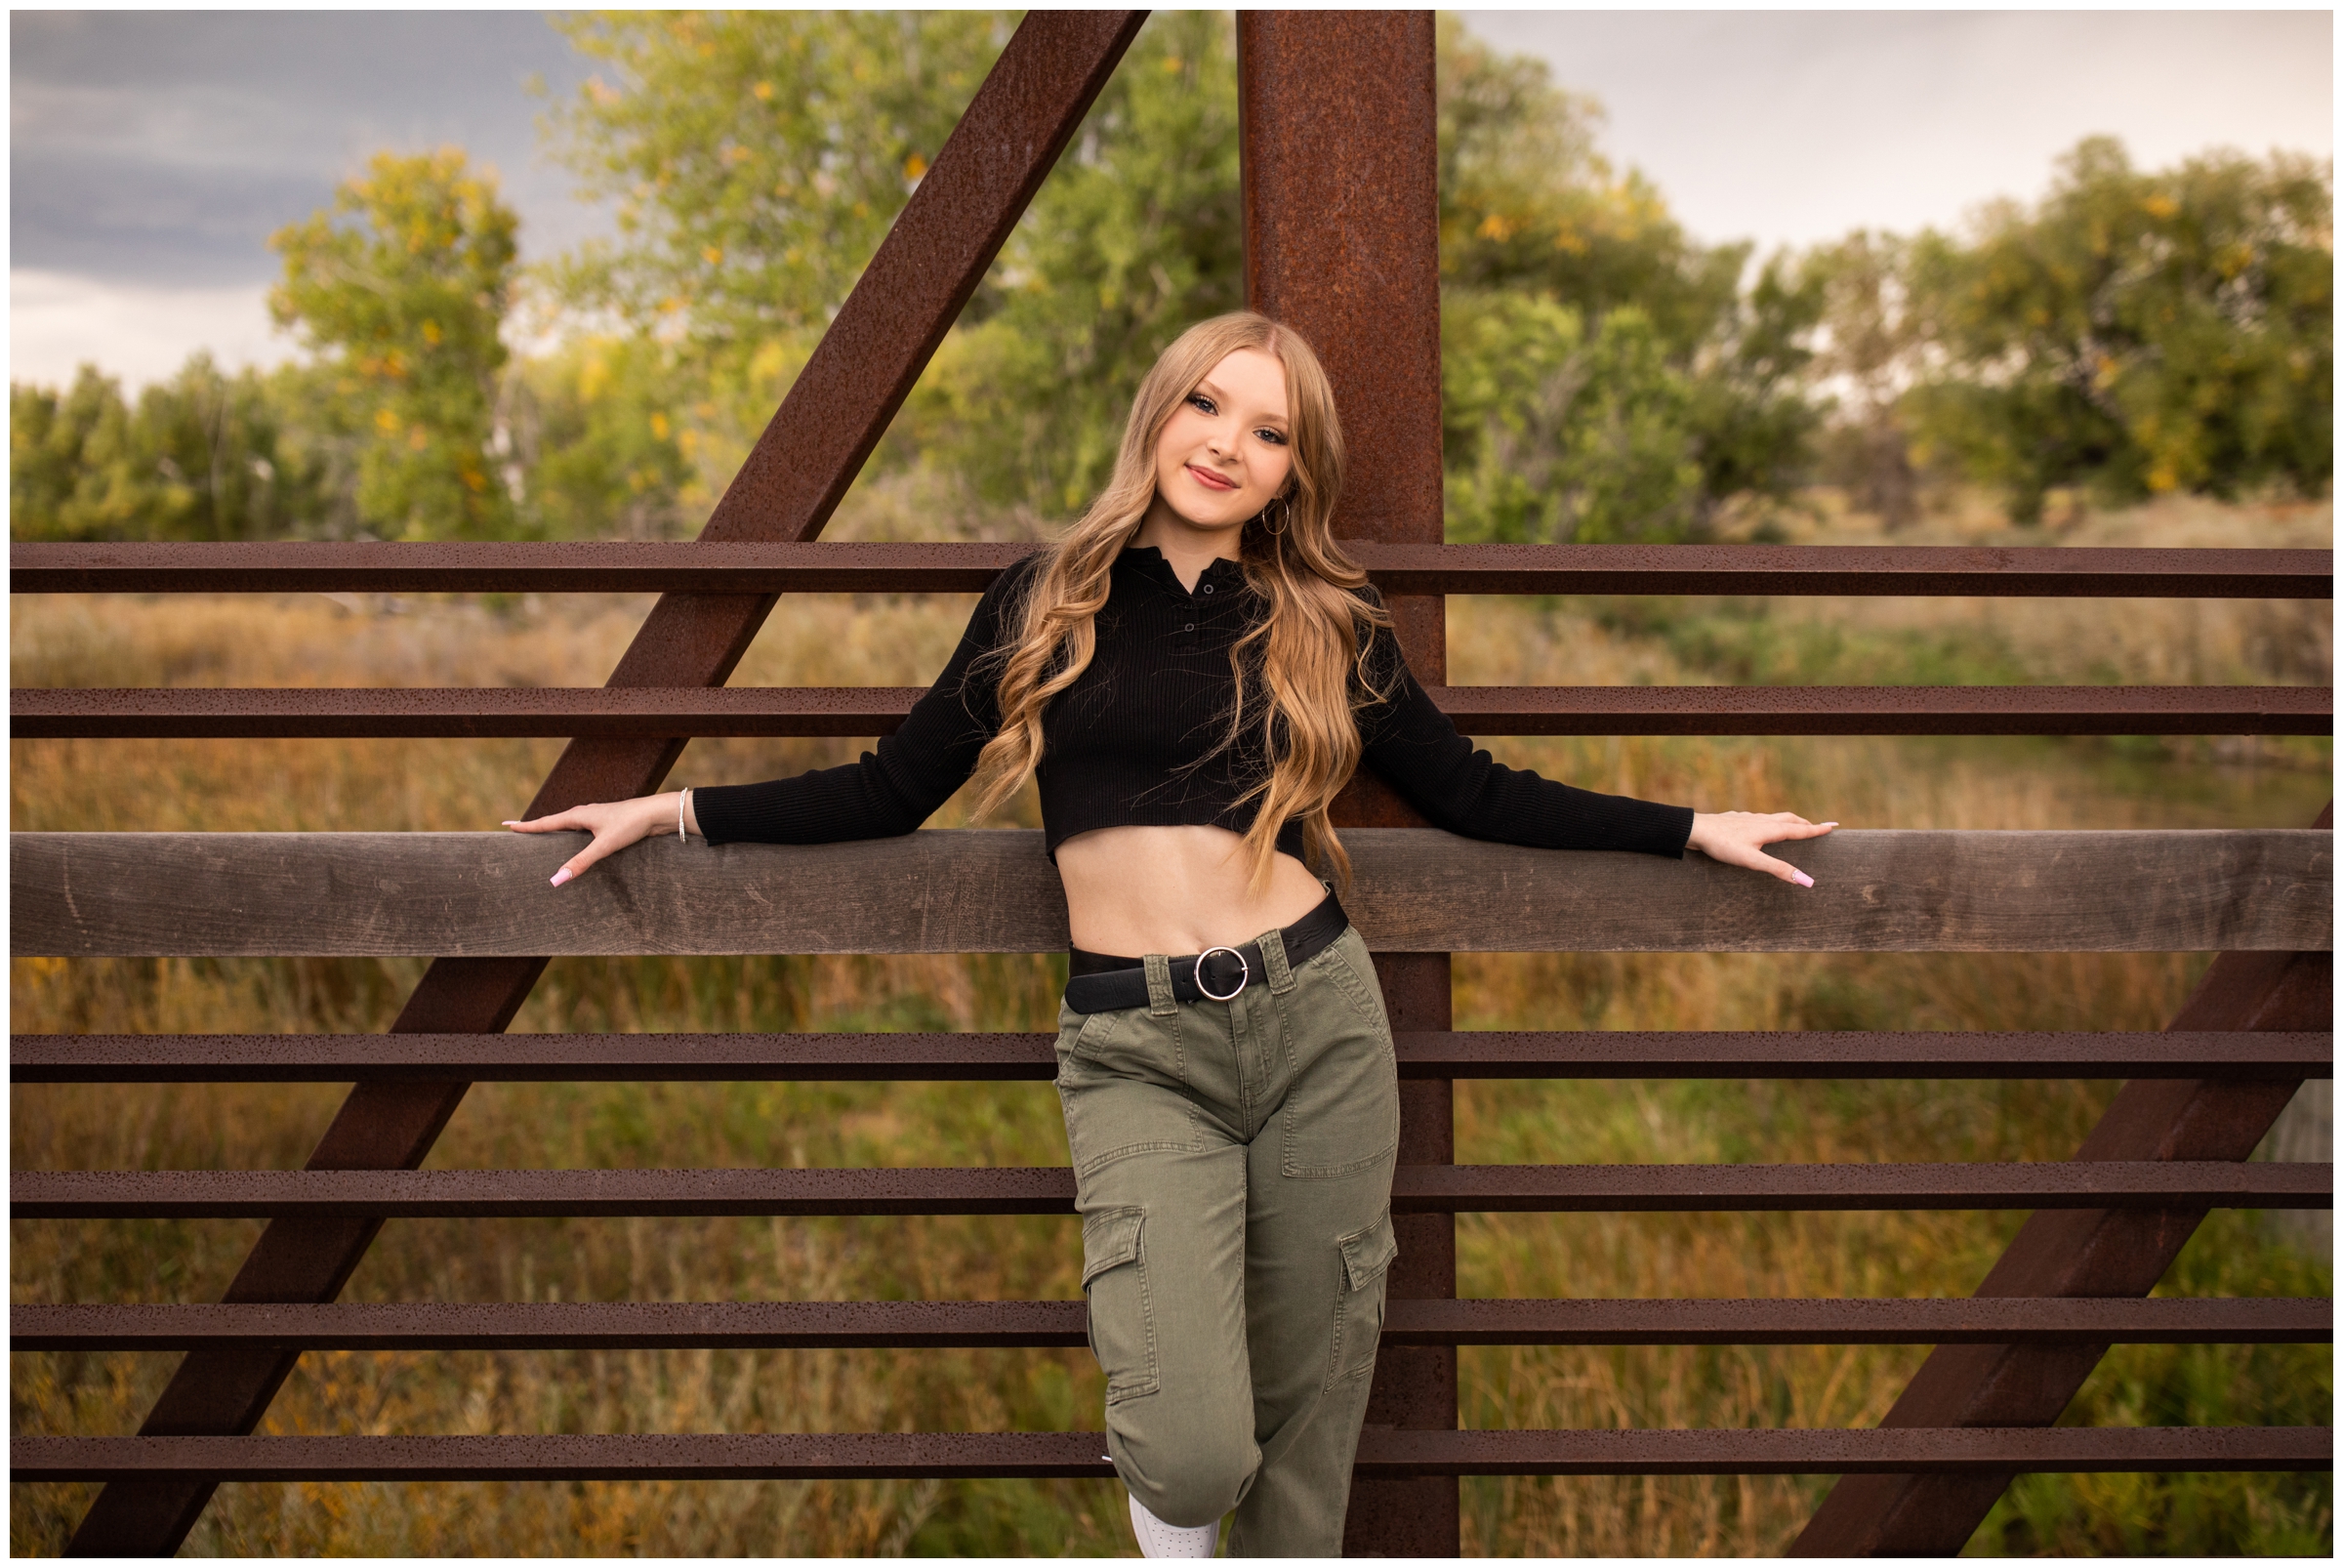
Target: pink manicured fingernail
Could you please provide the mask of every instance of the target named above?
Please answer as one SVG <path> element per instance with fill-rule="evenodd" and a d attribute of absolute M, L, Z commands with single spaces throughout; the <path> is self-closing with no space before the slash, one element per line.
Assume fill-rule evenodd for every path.
<path fill-rule="evenodd" d="M 1835 821 L 1829 821 L 1822 825 L 1827 828 L 1834 828 L 1840 824 Z"/>
<path fill-rule="evenodd" d="M 1810 888 L 1815 886 L 1813 880 L 1802 872 L 1793 872 L 1793 880 L 1797 886 Z"/>
<path fill-rule="evenodd" d="M 500 824 L 510 828 L 521 825 L 520 822 L 514 820 L 507 820 Z"/>
<path fill-rule="evenodd" d="M 572 874 L 566 867 L 555 873 L 551 879 L 551 885 L 556 887 L 563 885 L 572 879 Z"/>

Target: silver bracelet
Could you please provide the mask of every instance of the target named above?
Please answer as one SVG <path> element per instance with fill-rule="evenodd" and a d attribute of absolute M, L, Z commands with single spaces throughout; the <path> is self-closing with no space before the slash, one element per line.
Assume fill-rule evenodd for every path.
<path fill-rule="evenodd" d="M 685 805 L 689 791 L 688 786 L 678 789 L 678 833 L 679 842 L 687 838 L 686 828 Z"/>

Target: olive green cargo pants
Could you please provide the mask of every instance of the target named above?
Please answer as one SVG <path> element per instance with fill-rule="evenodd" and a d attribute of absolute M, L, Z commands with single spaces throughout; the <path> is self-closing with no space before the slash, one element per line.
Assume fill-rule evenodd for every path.
<path fill-rule="evenodd" d="M 1061 1012 L 1057 1078 L 1077 1178 L 1091 1345 L 1106 1376 L 1108 1448 L 1120 1476 L 1139 1501 L 1169 1524 L 1194 1527 L 1234 1512 L 1230 1555 L 1339 1555 L 1352 1465 L 1382 1324 L 1386 1272 L 1397 1252 L 1388 1208 L 1398 1135 L 1397 1083 L 1390 1030 L 1365 945 L 1353 929 L 1298 969 L 1289 967 L 1277 932 L 1259 937 L 1264 969 L 1230 1002 L 1176 1003 L 1163 956 L 1146 959 L 1151 1005 L 1108 1013 Z"/>

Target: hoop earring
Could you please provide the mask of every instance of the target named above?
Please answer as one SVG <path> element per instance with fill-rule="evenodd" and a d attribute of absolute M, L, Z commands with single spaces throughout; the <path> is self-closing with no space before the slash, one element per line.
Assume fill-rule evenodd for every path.
<path fill-rule="evenodd" d="M 1290 502 L 1284 495 L 1274 499 L 1258 516 L 1264 532 L 1272 538 L 1283 536 L 1290 521 Z M 1273 508 L 1276 518 L 1274 524 L 1270 521 Z"/>

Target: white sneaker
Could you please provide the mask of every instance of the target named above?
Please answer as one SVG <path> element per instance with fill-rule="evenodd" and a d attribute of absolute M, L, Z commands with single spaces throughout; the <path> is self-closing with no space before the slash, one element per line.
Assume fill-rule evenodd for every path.
<path fill-rule="evenodd" d="M 1131 1494 L 1130 1501 L 1130 1515 L 1137 1541 L 1143 1555 L 1148 1558 L 1195 1557 L 1210 1558 L 1215 1554 L 1218 1527 L 1218 1521 L 1196 1527 L 1180 1527 L 1170 1525 L 1156 1516 Z"/>

